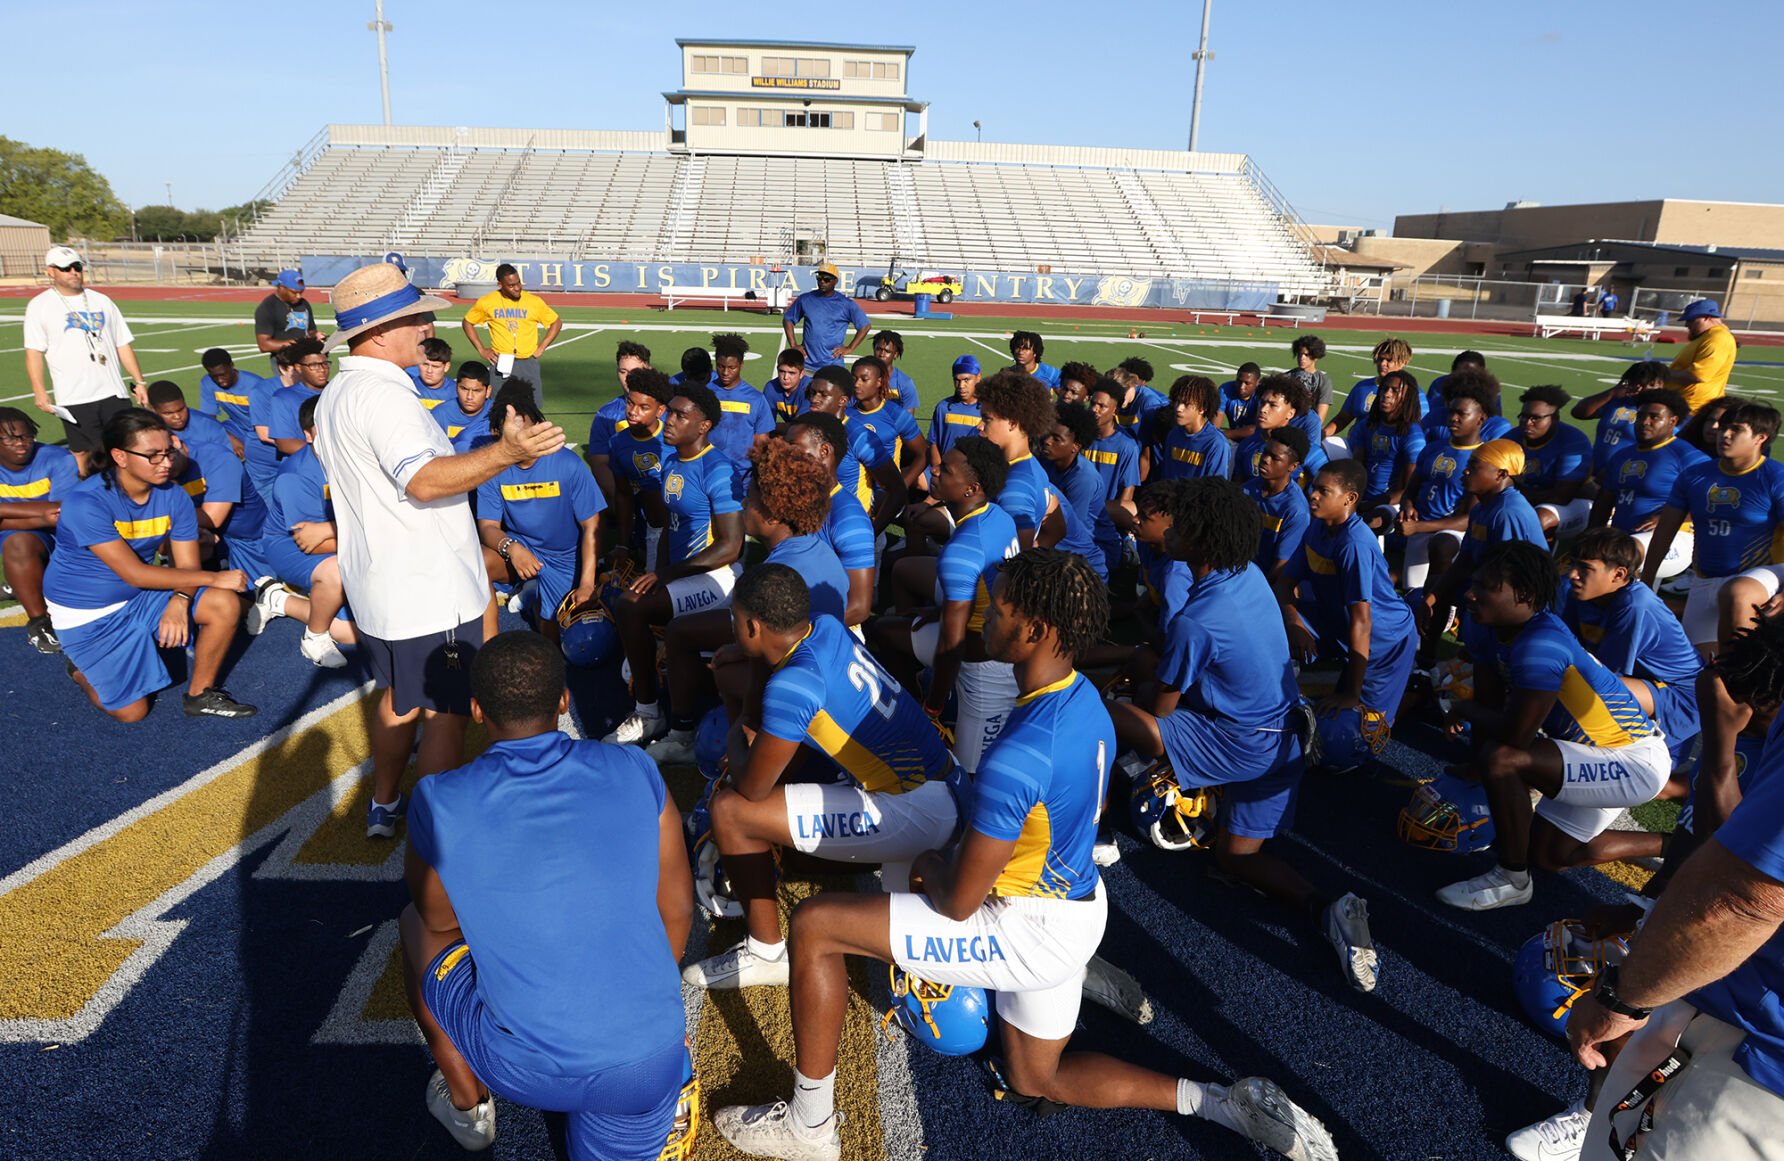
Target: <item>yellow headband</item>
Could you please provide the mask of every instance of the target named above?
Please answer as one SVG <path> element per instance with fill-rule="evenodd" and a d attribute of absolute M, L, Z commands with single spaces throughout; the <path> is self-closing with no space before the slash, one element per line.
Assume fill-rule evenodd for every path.
<path fill-rule="evenodd" d="M 1513 476 L 1521 475 L 1525 466 L 1525 451 L 1516 441 L 1501 438 L 1489 441 L 1474 451 L 1473 460 L 1491 467 L 1503 470 Z"/>

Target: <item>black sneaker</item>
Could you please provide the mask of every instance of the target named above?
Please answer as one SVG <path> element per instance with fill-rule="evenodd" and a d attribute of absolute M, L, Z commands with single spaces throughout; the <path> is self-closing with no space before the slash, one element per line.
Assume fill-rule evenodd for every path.
<path fill-rule="evenodd" d="M 243 718 L 255 715 L 258 708 L 234 701 L 227 692 L 220 687 L 212 686 L 196 695 L 183 695 L 183 706 L 185 714 L 190 717 L 213 716 L 228 718 Z"/>
<path fill-rule="evenodd" d="M 62 653 L 62 647 L 50 621 L 50 617 L 46 614 L 27 620 L 27 641 L 41 653 L 50 655 Z"/>
<path fill-rule="evenodd" d="M 16 599 L 12 586 L 3 580 L 0 580 L 0 601 L 11 601 Z"/>

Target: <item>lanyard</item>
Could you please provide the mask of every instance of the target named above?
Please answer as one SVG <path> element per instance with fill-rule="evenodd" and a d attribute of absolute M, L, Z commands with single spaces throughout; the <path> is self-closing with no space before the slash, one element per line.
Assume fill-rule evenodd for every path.
<path fill-rule="evenodd" d="M 1607 1118 L 1609 1126 L 1609 1143 L 1612 1151 L 1620 1161 L 1634 1161 L 1638 1139 L 1652 1129 L 1654 1110 L 1652 1099 L 1663 1085 L 1679 1074 L 1690 1061 L 1692 1055 L 1682 1047 L 1678 1047 L 1651 1071 L 1621 1100 L 1616 1104 Z M 1637 1108 L 1642 1110 L 1635 1129 L 1626 1142 L 1618 1134 L 1614 1119 L 1616 1115 Z"/>

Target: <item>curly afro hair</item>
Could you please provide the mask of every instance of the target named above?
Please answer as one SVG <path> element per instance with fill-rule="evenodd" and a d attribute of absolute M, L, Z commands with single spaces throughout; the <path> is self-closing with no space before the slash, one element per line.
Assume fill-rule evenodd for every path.
<path fill-rule="evenodd" d="M 795 535 L 806 535 L 822 530 L 828 515 L 833 480 L 820 463 L 785 442 L 770 441 L 753 450 L 750 457 L 753 465 L 752 483 L 759 497 L 763 513 L 770 519 L 786 525 Z"/>

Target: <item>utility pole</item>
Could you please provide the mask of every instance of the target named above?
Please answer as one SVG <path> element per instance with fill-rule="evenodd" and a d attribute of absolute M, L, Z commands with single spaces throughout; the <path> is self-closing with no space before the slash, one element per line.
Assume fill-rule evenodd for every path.
<path fill-rule="evenodd" d="M 1189 143 L 1189 151 L 1195 152 L 1198 146 L 1205 63 L 1214 59 L 1216 54 L 1208 50 L 1208 40 L 1212 0 L 1204 0 L 1199 49 L 1191 54 L 1196 63 L 1196 69 Z"/>
<path fill-rule="evenodd" d="M 386 42 L 386 33 L 394 31 L 394 25 L 384 20 L 384 9 L 383 0 L 375 0 L 375 20 L 367 24 L 368 30 L 376 31 L 377 37 L 382 102 L 383 125 L 392 125 Z"/>

